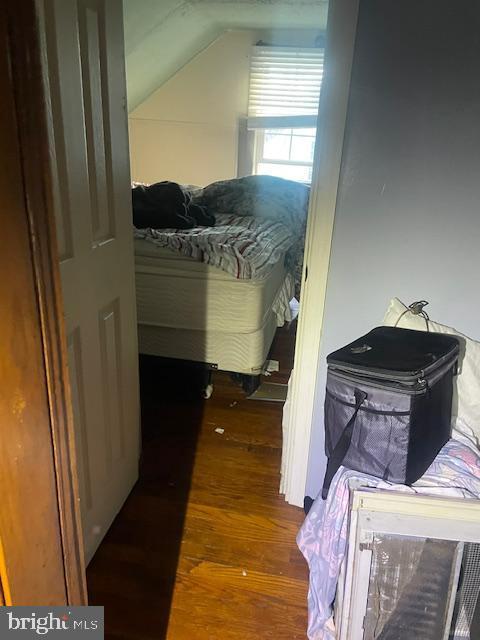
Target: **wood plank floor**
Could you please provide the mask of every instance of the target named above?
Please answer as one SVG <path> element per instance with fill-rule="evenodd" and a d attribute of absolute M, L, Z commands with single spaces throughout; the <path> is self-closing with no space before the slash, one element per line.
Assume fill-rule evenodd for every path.
<path fill-rule="evenodd" d="M 88 577 L 90 603 L 105 605 L 107 638 L 115 639 L 220 640 L 306 639 L 307 567 L 295 544 L 295 537 L 303 518 L 302 511 L 285 503 L 278 493 L 281 441 L 281 404 L 248 400 L 226 373 L 216 373 L 214 393 L 209 401 L 199 399 L 199 375 L 181 365 L 167 371 L 155 359 L 143 358 L 141 364 L 143 451 L 140 479 L 89 566 Z M 292 328 L 278 331 L 271 356 L 281 361 L 281 371 L 268 380 L 286 382 L 292 362 L 294 333 Z M 224 434 L 216 433 L 215 428 L 224 428 Z"/>

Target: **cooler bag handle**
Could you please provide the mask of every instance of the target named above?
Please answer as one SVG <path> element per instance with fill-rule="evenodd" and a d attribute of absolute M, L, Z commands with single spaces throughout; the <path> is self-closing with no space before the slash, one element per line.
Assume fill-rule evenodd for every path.
<path fill-rule="evenodd" d="M 428 301 L 422 300 L 411 303 L 400 315 L 393 326 L 397 327 L 400 321 L 406 314 L 410 312 L 414 315 L 418 315 L 424 318 L 426 325 L 426 331 L 429 332 L 430 330 L 429 321 L 430 319 L 427 313 L 423 308 L 428 305 Z"/>
<path fill-rule="evenodd" d="M 367 398 L 367 394 L 359 389 L 355 389 L 354 393 L 355 399 L 355 409 L 353 414 L 343 431 L 332 453 L 329 457 L 323 484 L 322 493 L 322 499 L 326 500 L 331 482 L 336 472 L 341 465 L 347 453 L 350 446 L 353 433 L 354 424 L 360 407 Z"/>

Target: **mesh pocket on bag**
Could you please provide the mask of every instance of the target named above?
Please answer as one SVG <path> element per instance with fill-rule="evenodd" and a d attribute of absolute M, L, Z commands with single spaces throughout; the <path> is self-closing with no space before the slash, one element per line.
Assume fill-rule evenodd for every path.
<path fill-rule="evenodd" d="M 342 464 L 348 468 L 370 474 L 390 481 L 399 482 L 405 482 L 407 456 L 409 437 L 410 411 L 392 411 L 390 407 L 378 404 L 368 400 L 358 411 L 353 430 L 351 443 Z M 327 390 L 325 402 L 325 420 L 326 448 L 327 456 L 331 454 L 345 427 L 355 411 L 355 405 L 347 400 L 338 397 Z"/>

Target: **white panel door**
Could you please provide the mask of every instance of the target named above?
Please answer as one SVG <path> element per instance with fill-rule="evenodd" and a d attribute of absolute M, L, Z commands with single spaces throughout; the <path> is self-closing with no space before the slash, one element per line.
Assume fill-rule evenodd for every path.
<path fill-rule="evenodd" d="M 122 0 L 43 0 L 39 6 L 44 40 L 46 81 L 48 85 L 50 127 L 52 138 L 52 162 L 56 176 L 54 194 L 68 343 L 69 362 L 80 478 L 81 505 L 87 561 L 89 561 L 137 479 L 139 451 L 139 417 L 138 372 L 133 249 L 122 13 Z"/>

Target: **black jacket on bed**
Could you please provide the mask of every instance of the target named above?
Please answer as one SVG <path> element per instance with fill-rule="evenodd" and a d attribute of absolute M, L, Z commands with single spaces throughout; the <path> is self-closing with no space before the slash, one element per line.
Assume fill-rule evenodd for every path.
<path fill-rule="evenodd" d="M 214 226 L 215 222 L 214 216 L 207 213 L 204 207 L 192 203 L 190 194 L 177 183 L 165 181 L 146 186 L 139 186 L 132 188 L 133 223 L 136 228 L 143 229 L 147 228 L 158 229 L 170 228 L 177 229 L 188 229 L 197 226 Z"/>

